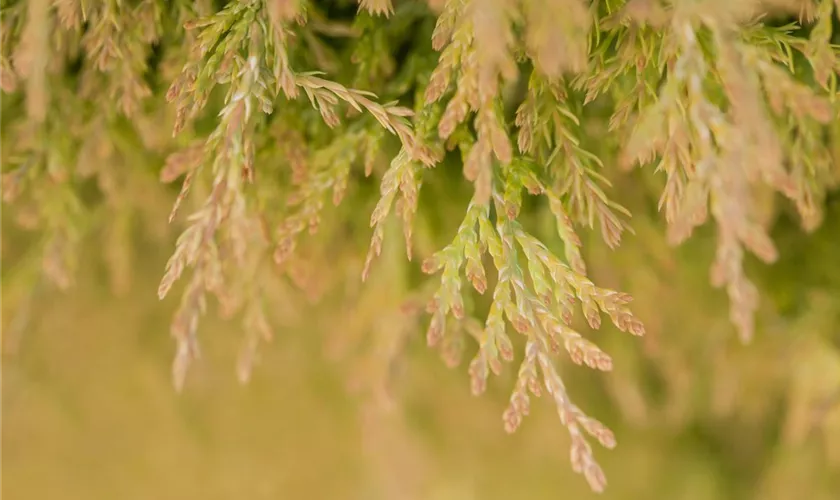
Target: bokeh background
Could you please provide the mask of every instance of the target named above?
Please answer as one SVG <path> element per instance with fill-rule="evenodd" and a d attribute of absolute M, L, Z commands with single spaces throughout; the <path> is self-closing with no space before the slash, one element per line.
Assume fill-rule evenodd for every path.
<path fill-rule="evenodd" d="M 159 302 L 154 293 L 169 247 L 137 242 L 132 287 L 116 295 L 95 244 L 87 247 L 74 289 L 62 293 L 41 282 L 24 297 L 13 288 L 15 273 L 25 260 L 26 238 L 4 223 L 4 292 L 15 292 L 3 303 L 3 494 L 6 499 L 399 499 L 502 499 L 595 498 L 583 479 L 569 469 L 568 438 L 550 403 L 541 398 L 517 434 L 505 435 L 500 417 L 512 386 L 515 366 L 508 366 L 481 398 L 471 397 L 465 363 L 451 371 L 424 342 L 425 319 L 400 314 L 388 265 L 406 265 L 400 248 L 385 254 L 383 268 L 366 286 L 341 289 L 312 304 L 280 293 L 275 308 L 291 319 L 276 328 L 274 341 L 262 347 L 249 384 L 239 384 L 235 369 L 242 336 L 237 324 L 207 318 L 201 329 L 203 357 L 193 368 L 181 395 L 172 388 L 170 365 L 175 346 L 167 333 L 175 301 Z M 615 450 L 595 449 L 610 482 L 604 499 L 836 499 L 840 484 L 840 202 L 829 200 L 826 222 L 816 233 L 805 236 L 783 212 L 773 226 L 782 257 L 776 265 L 750 267 L 765 293 L 755 340 L 742 346 L 728 320 L 726 295 L 708 286 L 707 271 L 713 244 L 711 230 L 678 250 L 666 247 L 658 219 L 635 218 L 636 235 L 615 252 L 599 247 L 595 238 L 588 246 L 595 279 L 619 285 L 636 296 L 635 311 L 647 324 L 649 335 L 639 340 L 605 328 L 591 337 L 615 357 L 615 370 L 603 375 L 564 362 L 563 376 L 578 405 L 613 428 L 619 443 Z M 326 274 L 356 276 L 361 262 L 338 260 Z M 387 398 L 380 396 L 381 356 L 389 357 Z M 397 355 L 386 355 L 395 341 Z"/>

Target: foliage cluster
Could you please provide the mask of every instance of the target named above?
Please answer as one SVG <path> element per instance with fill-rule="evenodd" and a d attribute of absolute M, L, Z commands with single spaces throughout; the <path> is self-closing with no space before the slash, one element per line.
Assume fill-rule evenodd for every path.
<path fill-rule="evenodd" d="M 157 185 L 183 179 L 168 220 L 180 231 L 157 292 L 162 300 L 177 289 L 181 299 L 170 329 L 177 346 L 173 372 L 175 387 L 183 387 L 189 365 L 199 356 L 198 327 L 212 296 L 222 317 L 239 318 L 246 335 L 238 373 L 247 380 L 261 341 L 270 340 L 275 329 L 271 310 L 295 287 L 311 299 L 354 285 L 341 269 L 375 281 L 379 257 L 398 242 L 390 236 L 401 224 L 406 256 L 422 255 L 421 271 L 441 277 L 428 282 L 406 265 L 390 263 L 380 272 L 401 275 L 396 291 L 413 321 L 427 302 L 427 342 L 455 365 L 466 347 L 464 336 L 476 340 L 469 371 L 473 393 L 485 392 L 490 373 L 501 374 L 504 361 L 520 363 L 503 426 L 512 433 L 529 412 L 530 398 L 547 392 L 571 438 L 571 464 L 597 492 L 607 483 L 586 436 L 609 448 L 616 444 L 612 432 L 573 403 L 557 365 L 562 352 L 574 363 L 609 372 L 614 359 L 583 334 L 600 328 L 605 315 L 616 329 L 639 336 L 647 329 L 630 308 L 631 296 L 591 276 L 585 258 L 589 247 L 615 247 L 646 224 L 643 202 L 635 219 L 619 199 L 633 200 L 615 166 L 655 171 L 639 196 L 656 195 L 671 244 L 681 244 L 710 219 L 717 233 L 710 281 L 727 292 L 731 322 L 743 341 L 753 338 L 760 296 L 744 265 L 749 252 L 768 264 L 780 258 L 770 233 L 781 195 L 796 210 L 806 231 L 820 227 L 827 197 L 840 178 L 840 48 L 835 43 L 840 5 L 830 0 L 596 0 L 463 0 L 431 1 L 180 0 L 3 0 L 0 81 L 3 91 L 3 197 L 15 221 L 36 235 L 3 287 L 21 300 L 42 280 L 65 290 L 72 285 L 84 240 L 99 236 L 116 291 L 129 287 L 138 221 L 154 242 L 168 241 L 163 208 L 170 193 Z M 379 355 L 383 380 L 399 347 L 391 344 Z M 372 232 L 365 260 L 357 237 Z"/>

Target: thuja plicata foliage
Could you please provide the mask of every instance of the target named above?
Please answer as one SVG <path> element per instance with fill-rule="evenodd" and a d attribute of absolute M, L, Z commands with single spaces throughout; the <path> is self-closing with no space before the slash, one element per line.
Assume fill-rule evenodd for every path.
<path fill-rule="evenodd" d="M 37 231 L 24 277 L 70 288 L 80 257 L 80 242 L 93 232 L 104 235 L 103 254 L 117 290 L 129 285 L 134 220 L 165 242 L 167 215 L 158 209 L 168 197 L 158 182 L 181 185 L 167 220 L 180 231 L 157 290 L 160 299 L 181 296 L 170 330 L 177 344 L 173 383 L 181 389 L 190 363 L 199 356 L 199 328 L 211 297 L 224 317 L 239 317 L 247 334 L 239 375 L 246 380 L 259 345 L 273 336 L 271 313 L 278 289 L 290 283 L 316 296 L 310 258 L 319 252 L 316 242 L 359 250 L 342 232 L 365 229 L 352 221 L 369 216 L 369 245 L 360 279 L 374 276 L 383 246 L 398 244 L 389 234 L 401 226 L 408 258 L 429 246 L 416 244 L 415 223 L 433 218 L 461 221 L 454 234 L 433 234 L 438 250 L 426 252 L 417 266 L 430 276 L 426 341 L 457 362 L 461 332 L 473 338 L 477 348 L 468 368 L 473 393 L 480 394 L 508 362 L 518 371 L 503 422 L 507 432 L 515 431 L 529 411 L 532 396 L 548 395 L 571 438 L 571 465 L 598 492 L 607 484 L 590 445 L 616 446 L 614 434 L 573 402 L 557 368 L 563 357 L 597 370 L 612 370 L 612 359 L 585 335 L 607 320 L 619 330 L 638 336 L 646 332 L 641 318 L 632 314 L 630 295 L 600 285 L 587 274 L 582 234 L 592 232 L 612 249 L 633 233 L 632 214 L 617 201 L 610 179 L 616 167 L 652 169 L 669 240 L 679 245 L 703 224 L 713 225 L 717 241 L 710 281 L 728 294 L 732 328 L 746 342 L 752 337 L 759 293 L 743 268 L 747 252 L 770 264 L 778 253 L 755 209 L 764 193 L 779 192 L 798 212 L 805 231 L 820 226 L 824 197 L 838 179 L 831 126 L 839 120 L 837 22 L 840 6 L 835 0 L 400 0 L 320 1 L 289 0 L 3 0 L 0 81 L 3 92 L 3 197 L 18 224 Z M 465 210 L 443 200 L 420 200 L 423 183 L 437 183 L 436 197 L 460 194 L 452 169 L 461 170 L 471 192 Z M 545 239 L 529 221 L 534 210 L 552 214 L 557 239 Z M 372 177 L 379 192 L 364 189 Z M 358 193 L 342 206 L 348 192 Z"/>

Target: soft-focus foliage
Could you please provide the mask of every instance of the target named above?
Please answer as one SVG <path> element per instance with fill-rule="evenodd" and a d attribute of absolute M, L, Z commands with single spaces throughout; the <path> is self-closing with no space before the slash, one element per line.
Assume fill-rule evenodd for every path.
<path fill-rule="evenodd" d="M 505 431 L 514 432 L 532 410 L 532 397 L 547 396 L 568 433 L 571 467 L 598 493 L 622 465 L 591 446 L 615 447 L 616 434 L 588 413 L 590 407 L 639 442 L 655 428 L 651 448 L 662 451 L 669 435 L 713 442 L 732 471 L 709 472 L 708 457 L 697 456 L 697 475 L 721 478 L 697 487 L 696 498 L 719 498 L 718 493 L 781 495 L 784 474 L 802 474 L 784 460 L 791 450 L 824 444 L 810 459 L 814 499 L 840 472 L 840 243 L 840 210 L 834 190 L 840 178 L 840 4 L 832 0 L 457 0 L 437 1 L 173 0 L 3 0 L 0 75 L 2 94 L 4 352 L 10 352 L 50 310 L 53 290 L 69 291 L 103 261 L 112 290 L 129 297 L 148 292 L 149 249 L 172 248 L 157 290 L 159 298 L 181 297 L 169 327 L 175 340 L 174 385 L 188 393 L 211 309 L 242 333 L 236 366 L 241 382 L 257 376 L 266 342 L 301 331 L 333 357 L 356 401 L 376 482 L 384 498 L 419 495 L 430 452 L 419 451 L 406 398 L 448 406 L 448 389 L 397 388 L 416 352 L 409 348 L 421 330 L 449 367 L 466 355 L 472 392 L 508 401 L 501 413 Z M 610 373 L 588 382 L 575 364 Z M 652 483 L 645 496 L 669 491 Z"/>

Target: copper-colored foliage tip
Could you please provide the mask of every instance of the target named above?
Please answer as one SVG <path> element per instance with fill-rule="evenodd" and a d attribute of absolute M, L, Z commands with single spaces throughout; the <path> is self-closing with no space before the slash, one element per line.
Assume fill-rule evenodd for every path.
<path fill-rule="evenodd" d="M 440 265 L 437 259 L 431 257 L 424 260 L 421 266 L 421 271 L 427 274 L 432 274 L 436 272 L 440 269 Z"/>
<path fill-rule="evenodd" d="M 487 288 L 487 284 L 486 279 L 484 276 L 471 273 L 468 274 L 468 278 L 475 289 L 479 294 L 483 294 Z"/>
<path fill-rule="evenodd" d="M 490 358 L 492 359 L 488 362 L 491 372 L 496 375 L 500 375 L 502 370 L 502 364 L 498 358 Z M 511 358 L 503 358 L 508 362 L 513 361 L 512 355 Z"/>
<path fill-rule="evenodd" d="M 430 346 L 436 346 L 443 339 L 444 331 L 444 321 L 443 315 L 436 313 L 433 316 L 427 331 L 427 344 Z"/>
<path fill-rule="evenodd" d="M 611 449 L 615 448 L 617 444 L 614 433 L 609 429 L 603 426 L 602 425 L 598 431 L 594 433 L 595 437 L 599 440 L 600 444 L 606 448 Z"/>
<path fill-rule="evenodd" d="M 502 417 L 505 431 L 510 434 L 514 433 L 518 428 L 522 420 L 522 416 L 516 409 L 510 406 L 505 410 Z"/>
<path fill-rule="evenodd" d="M 588 464 L 584 469 L 583 473 L 592 490 L 597 493 L 603 493 L 607 484 L 605 475 L 600 466 L 593 462 Z"/>
<path fill-rule="evenodd" d="M 516 219 L 519 213 L 519 206 L 515 204 L 511 203 L 507 203 L 505 206 L 506 216 L 507 214 L 508 219 L 512 220 Z"/>
<path fill-rule="evenodd" d="M 159 287 L 157 293 L 159 300 L 163 300 L 167 294 L 171 285 L 171 284 L 164 282 L 162 282 Z"/>
<path fill-rule="evenodd" d="M 630 333 L 636 336 L 643 336 L 645 333 L 645 328 L 643 323 L 639 319 L 635 319 L 631 323 L 629 327 Z"/>
<path fill-rule="evenodd" d="M 528 320 L 521 315 L 517 315 L 513 321 L 513 325 L 517 332 L 524 334 L 528 333 L 530 329 L 530 324 Z"/>
<path fill-rule="evenodd" d="M 459 320 L 464 318 L 464 314 L 465 312 L 462 304 L 456 303 L 451 306 L 451 310 L 454 317 Z"/>
<path fill-rule="evenodd" d="M 430 314 L 434 314 L 438 311 L 440 307 L 437 299 L 433 298 L 426 303 L 426 312 Z"/>
<path fill-rule="evenodd" d="M 601 318 L 599 313 L 595 310 L 593 311 L 586 311 L 586 319 L 591 328 L 596 330 L 600 328 L 601 324 Z"/>

